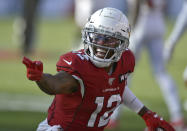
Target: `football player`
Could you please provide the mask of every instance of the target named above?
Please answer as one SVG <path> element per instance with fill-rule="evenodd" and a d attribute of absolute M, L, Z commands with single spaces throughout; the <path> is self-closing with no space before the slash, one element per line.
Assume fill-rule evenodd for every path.
<path fill-rule="evenodd" d="M 149 54 L 151 65 L 153 69 L 153 75 L 161 90 L 170 114 L 170 120 L 171 122 L 174 126 L 176 130 L 179 129 L 184 129 L 184 119 L 183 114 L 181 108 L 178 91 L 175 83 L 171 76 L 168 73 L 165 67 L 163 56 L 164 37 L 165 33 L 164 13 L 163 11 L 165 4 L 166 4 L 164 0 L 141 0 L 140 4 L 138 17 L 130 39 L 131 43 L 129 48 L 134 52 L 136 60 L 136 62 L 139 60 L 140 54 L 143 48 L 147 49 Z M 115 121 L 119 115 L 115 111 L 114 115 L 111 120 L 111 126 L 113 122 L 116 126 Z"/>
<path fill-rule="evenodd" d="M 164 59 L 166 64 L 168 64 L 172 57 L 175 47 L 179 40 L 183 35 L 185 32 L 187 28 L 187 0 L 184 0 L 182 8 L 176 20 L 176 22 L 174 26 L 174 28 L 168 39 L 166 41 L 164 49 Z M 184 82 L 187 88 L 187 66 L 184 71 L 183 76 Z"/>
<path fill-rule="evenodd" d="M 21 43 L 21 48 L 22 54 L 27 55 L 32 54 L 34 50 L 35 43 L 34 39 L 35 37 L 36 21 L 37 21 L 36 18 L 38 14 L 37 9 L 40 3 L 40 0 L 21 0 L 21 2 L 23 2 L 22 12 L 21 17 L 17 18 L 14 25 L 14 36 L 13 36 L 17 43 L 18 41 L 20 45 Z"/>
<path fill-rule="evenodd" d="M 164 57 L 166 65 L 170 60 L 171 60 L 173 52 L 174 52 L 174 49 L 180 38 L 181 37 L 182 37 L 185 32 L 187 28 L 187 0 L 184 0 L 183 6 L 179 14 L 179 16 L 178 16 L 173 30 L 166 42 L 164 50 Z M 184 78 L 183 76 L 185 83 L 186 87 L 187 85 L 187 66 L 184 72 Z"/>
<path fill-rule="evenodd" d="M 43 65 L 41 61 L 32 61 L 24 56 L 23 60 L 23 64 L 25 64 L 27 69 L 27 78 L 30 80 L 35 81 L 41 90 L 50 95 L 56 95 L 51 105 L 48 110 L 48 114 L 47 119 L 40 123 L 37 129 L 39 131 L 44 131 L 48 130 L 53 131 L 59 130 L 66 131 L 103 131 L 105 127 L 108 123 L 113 112 L 122 102 L 133 111 L 142 117 L 146 124 L 149 131 L 154 131 L 161 128 L 166 131 L 175 131 L 170 124 L 169 124 L 155 113 L 150 110 L 145 106 L 142 103 L 130 90 L 126 85 L 126 81 L 129 74 L 133 72 L 135 64 L 133 53 L 128 49 L 130 33 L 130 27 L 126 16 L 120 11 L 114 8 L 104 8 L 95 12 L 89 19 L 82 31 L 82 37 L 84 45 L 84 49 L 67 53 L 61 56 L 56 65 L 58 73 L 54 75 L 46 73 L 43 73 Z"/>

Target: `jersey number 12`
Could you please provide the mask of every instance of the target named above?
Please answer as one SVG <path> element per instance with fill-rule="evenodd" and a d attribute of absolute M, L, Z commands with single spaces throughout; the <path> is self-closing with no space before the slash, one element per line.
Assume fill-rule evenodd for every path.
<path fill-rule="evenodd" d="M 110 117 L 108 116 L 109 114 L 110 113 L 114 111 L 119 105 L 121 101 L 121 97 L 118 93 L 117 95 L 113 95 L 108 99 L 107 108 L 108 108 L 112 107 L 112 103 L 115 102 L 117 102 L 116 106 L 105 112 L 99 119 L 98 127 L 105 126 L 109 121 Z M 88 125 L 86 126 L 90 127 L 94 127 L 95 122 L 98 116 L 98 113 L 101 112 L 104 104 L 104 97 L 96 97 L 95 104 L 97 104 L 97 106 L 96 110 L 92 113 L 88 122 Z"/>

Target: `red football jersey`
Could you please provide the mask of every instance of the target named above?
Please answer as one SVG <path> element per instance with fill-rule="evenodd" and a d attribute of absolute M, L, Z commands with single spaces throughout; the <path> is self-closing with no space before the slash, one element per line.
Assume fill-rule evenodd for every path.
<path fill-rule="evenodd" d="M 73 76 L 73 77 L 79 81 L 80 87 L 78 91 L 74 93 L 70 94 L 62 94 L 56 95 L 51 106 L 48 111 L 48 121 L 49 125 L 60 125 L 66 131 L 76 131 L 74 130 L 81 131 L 103 131 L 105 126 L 108 124 L 111 115 L 115 109 L 122 101 L 122 97 L 126 83 L 126 80 L 129 73 L 133 72 L 135 63 L 134 56 L 130 50 L 126 50 L 122 55 L 121 59 L 118 61 L 114 72 L 110 75 L 106 72 L 104 68 L 98 68 L 92 64 L 92 63 L 89 59 L 85 54 L 83 50 L 80 50 L 76 52 L 70 52 L 66 54 L 61 56 L 59 61 L 57 63 L 57 72 L 62 70 L 67 72 Z"/>

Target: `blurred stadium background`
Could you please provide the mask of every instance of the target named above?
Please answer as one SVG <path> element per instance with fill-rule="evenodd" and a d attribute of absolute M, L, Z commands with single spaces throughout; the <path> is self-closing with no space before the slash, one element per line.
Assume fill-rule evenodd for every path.
<path fill-rule="evenodd" d="M 35 130 L 39 122 L 46 118 L 46 112 L 50 103 L 54 96 L 49 96 L 40 91 L 34 82 L 28 81 L 25 76 L 26 72 L 24 65 L 22 63 L 22 57 L 20 44 L 14 41 L 13 37 L 14 33 L 13 27 L 15 20 L 19 14 L 20 6 L 20 0 L 0 0 L 0 131 L 31 131 Z M 56 73 L 56 62 L 61 54 L 71 50 L 74 40 L 74 35 L 76 35 L 76 25 L 73 16 L 73 0 L 44 0 L 41 2 L 39 18 L 37 26 L 37 34 L 35 40 L 35 53 L 28 57 L 38 60 L 42 60 L 44 64 L 44 72 L 48 72 L 53 74 Z M 131 89 L 144 103 L 154 111 L 158 112 L 161 115 L 168 120 L 169 118 L 167 109 L 158 86 L 153 79 L 148 61 L 148 57 L 145 51 L 142 58 L 136 67 L 132 81 Z M 187 108 L 187 104 L 185 105 L 187 98 L 187 88 L 185 88 L 182 77 L 184 69 L 187 64 L 187 56 L 185 52 L 187 48 L 187 32 L 180 40 L 177 46 L 172 60 L 168 66 L 168 70 L 172 74 L 178 85 L 180 96 L 182 100 L 183 109 Z M 119 118 L 121 119 L 118 131 L 135 131 L 144 129 L 145 125 L 141 118 L 127 109 L 125 109 L 123 115 Z M 176 0 L 172 0 L 174 3 L 168 6 L 168 14 L 173 18 L 175 18 L 180 7 L 180 1 L 176 6 Z M 167 18 L 167 24 L 168 28 L 166 37 L 170 32 L 174 22 Z M 185 116 L 187 120 L 187 113 L 185 110 Z M 175 4 L 175 10 L 171 10 Z"/>

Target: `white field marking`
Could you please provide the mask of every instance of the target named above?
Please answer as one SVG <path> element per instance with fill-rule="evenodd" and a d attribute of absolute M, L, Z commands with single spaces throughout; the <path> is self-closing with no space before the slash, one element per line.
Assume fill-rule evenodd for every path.
<path fill-rule="evenodd" d="M 53 97 L 47 96 L 30 95 L 22 94 L 18 94 L 0 93 L 0 110 L 11 111 L 27 111 L 42 112 L 46 112 L 52 101 Z"/>

